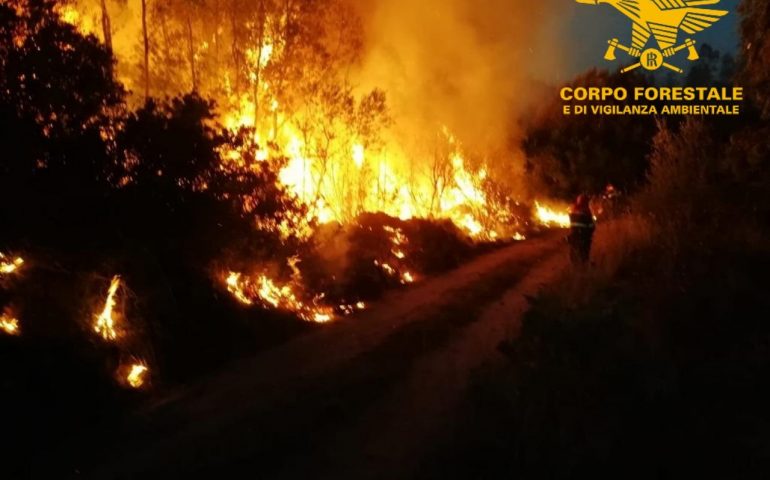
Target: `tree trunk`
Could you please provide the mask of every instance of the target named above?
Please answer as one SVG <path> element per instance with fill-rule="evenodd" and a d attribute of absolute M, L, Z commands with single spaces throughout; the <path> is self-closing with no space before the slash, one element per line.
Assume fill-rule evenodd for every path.
<path fill-rule="evenodd" d="M 142 18 L 142 26 L 144 50 L 144 79 L 145 101 L 149 99 L 150 93 L 150 83 L 149 60 L 149 42 L 147 24 L 147 0 L 141 0 Z"/>
<path fill-rule="evenodd" d="M 188 50 L 188 54 L 191 72 L 192 86 L 192 91 L 197 93 L 198 87 L 198 83 L 195 60 L 195 51 L 193 33 L 191 16 L 188 11 L 186 22 L 187 32 Z"/>
<path fill-rule="evenodd" d="M 281 31 L 282 38 L 274 40 L 274 43 L 282 45 L 281 55 L 285 57 L 291 48 L 289 36 L 289 28 L 291 20 L 291 5 L 290 0 L 285 0 L 284 5 L 284 22 Z M 275 97 L 280 98 L 284 88 L 286 73 L 285 67 L 282 67 L 283 74 L 278 75 L 278 81 L 276 85 L 272 86 L 272 92 Z M 273 124 L 272 131 L 273 135 L 272 140 L 277 138 L 279 130 L 283 128 L 283 124 L 279 125 L 278 110 L 273 110 Z"/>
<path fill-rule="evenodd" d="M 220 31 L 221 13 L 220 0 L 215 0 L 214 7 L 215 28 L 214 41 L 215 59 L 214 61 L 215 71 L 219 73 L 220 69 Z"/>
<path fill-rule="evenodd" d="M 238 46 L 239 36 L 239 31 L 237 17 L 237 7 L 238 5 L 237 0 L 231 0 L 230 7 L 230 14 L 232 37 L 232 43 L 231 48 L 233 59 L 233 64 L 235 75 L 235 92 L 240 93 L 241 62 Z"/>
<path fill-rule="evenodd" d="M 111 23 L 106 4 L 106 0 L 101 0 L 102 25 L 104 40 L 106 46 L 111 55 L 113 51 L 112 41 L 111 28 Z"/>
<path fill-rule="evenodd" d="M 109 68 L 109 76 L 114 79 L 114 63 L 113 50 L 110 20 L 106 4 L 106 0 L 101 0 L 101 7 L 103 36 L 105 45 L 111 57 L 108 68 Z"/>
<path fill-rule="evenodd" d="M 258 12 L 259 29 L 258 40 L 259 45 L 258 50 L 255 70 L 254 91 L 254 109 L 255 127 L 258 131 L 260 112 L 259 90 L 261 82 L 262 58 L 264 50 L 265 31 L 266 17 L 264 5 L 264 1 L 260 0 Z"/>

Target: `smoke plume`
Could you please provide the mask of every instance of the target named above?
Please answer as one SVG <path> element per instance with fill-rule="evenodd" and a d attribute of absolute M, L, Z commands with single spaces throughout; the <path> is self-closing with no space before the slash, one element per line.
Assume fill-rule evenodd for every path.
<path fill-rule="evenodd" d="M 431 126 L 444 125 L 472 149 L 495 150 L 506 144 L 512 133 L 512 120 L 532 99 L 537 81 L 552 79 L 558 72 L 562 53 L 555 23 L 559 16 L 556 0 L 367 0 L 358 4 L 365 23 L 367 53 L 357 80 L 364 88 L 378 87 L 387 91 L 398 133 L 426 131 Z"/>

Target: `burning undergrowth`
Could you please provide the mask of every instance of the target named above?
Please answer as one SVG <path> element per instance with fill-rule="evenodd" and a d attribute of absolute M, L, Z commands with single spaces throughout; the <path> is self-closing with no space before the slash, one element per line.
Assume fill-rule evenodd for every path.
<path fill-rule="evenodd" d="M 538 235 L 546 226 L 563 227 L 569 220 L 566 214 L 539 204 L 531 211 L 522 206 L 515 236 L 506 239 L 481 241 L 449 220 L 410 219 L 404 220 L 381 213 L 366 213 L 345 224 L 333 222 L 317 226 L 295 254 L 288 258 L 260 262 L 238 261 L 215 267 L 213 277 L 218 279 L 220 289 L 228 292 L 234 302 L 251 311 L 266 309 L 286 313 L 309 323 L 324 324 L 364 311 L 386 291 L 408 286 L 456 267 L 478 254 L 511 242 L 523 240 L 532 235 Z"/>
<path fill-rule="evenodd" d="M 342 304 L 374 300 L 386 289 L 415 283 L 429 275 L 450 269 L 459 264 L 462 259 L 466 259 L 478 248 L 473 241 L 450 221 L 402 220 L 382 214 L 363 214 L 353 224 L 343 225 L 335 224 L 322 227 L 317 233 L 312 251 L 313 255 L 305 263 L 307 283 L 310 288 L 322 290 Z"/>
<path fill-rule="evenodd" d="M 525 238 L 533 226 L 531 208 L 492 173 L 490 157 L 472 152 L 447 126 L 430 124 L 434 141 L 420 162 L 388 147 L 385 131 L 392 122 L 384 91 L 357 92 L 343 73 L 357 58 L 355 41 L 337 57 L 329 49 L 333 42 L 356 40 L 355 25 L 338 25 L 346 17 L 325 1 L 269 5 L 274 9 L 235 19 L 236 29 L 225 36 L 238 47 L 219 67 L 202 59 L 215 48 L 193 49 L 191 66 L 192 94 L 179 94 L 170 81 L 178 72 L 159 73 L 160 58 L 179 49 L 158 49 L 159 31 L 150 32 L 152 71 L 145 67 L 140 82 L 116 43 L 94 37 L 78 20 L 73 1 L 11 0 L 0 5 L 0 144 L 5 149 L 0 171 L 0 242 L 0 345 L 13 365 L 22 365 L 2 395 L 0 407 L 21 408 L 28 422 L 44 421 L 22 396 L 34 384 L 81 389 L 60 405 L 75 421 L 89 414 L 89 400 L 135 399 L 136 391 L 188 381 L 228 361 L 277 344 L 310 329 L 365 310 L 386 289 L 408 285 L 455 266 L 490 242 Z M 171 39 L 184 10 L 165 11 L 157 1 L 150 20 L 167 22 Z"/>
<path fill-rule="evenodd" d="M 0 119 L 6 127 L 0 134 L 12 161 L 4 167 L 0 197 L 5 205 L 22 204 L 25 209 L 4 211 L 4 245 L 24 246 L 23 255 L 0 256 L 0 275 L 31 291 L 7 289 L 2 329 L 10 335 L 78 337 L 111 350 L 109 372 L 131 388 L 150 378 L 185 379 L 232 357 L 282 340 L 313 323 L 327 323 L 363 309 L 386 289 L 416 283 L 424 277 L 456 266 L 486 242 L 524 239 L 533 227 L 531 208 L 491 174 L 490 157 L 472 152 L 447 126 L 430 125 L 434 139 L 428 157 L 412 162 L 403 150 L 390 150 L 385 132 L 392 121 L 384 92 L 356 93 L 343 72 L 357 57 L 355 41 L 337 57 L 331 57 L 330 42 L 357 39 L 356 25 L 336 25 L 346 10 L 323 9 L 323 2 L 287 11 L 277 4 L 256 15 L 261 25 L 243 24 L 247 32 L 229 32 L 228 40 L 236 42 L 244 35 L 255 48 L 236 49 L 238 68 L 225 61 L 219 70 L 193 72 L 193 90 L 209 93 L 218 103 L 196 93 L 160 100 L 147 95 L 143 103 L 122 88 L 133 84 L 120 46 L 100 43 L 74 13 L 78 3 L 16 0 L 4 13 L 0 93 Z M 180 18 L 177 11 L 152 10 L 151 14 L 174 25 Z M 159 89 L 159 73 L 145 90 Z M 214 88 L 219 82 L 230 83 L 229 89 Z"/>
<path fill-rule="evenodd" d="M 236 302 L 247 308 L 273 309 L 295 315 L 304 321 L 321 324 L 330 322 L 366 309 L 370 301 L 376 299 L 387 289 L 413 284 L 426 276 L 453 268 L 482 248 L 450 221 L 402 220 L 382 214 L 362 214 L 354 222 L 346 224 L 332 223 L 318 227 L 296 255 L 286 259 L 254 264 L 241 264 L 237 271 L 222 267 L 218 276 L 222 286 Z"/>
<path fill-rule="evenodd" d="M 385 96 L 378 92 L 355 96 L 348 82 L 317 68 L 325 57 L 314 42 L 294 58 L 286 50 L 286 43 L 276 37 L 272 51 L 259 56 L 265 69 L 260 81 L 244 73 L 258 64 L 245 62 L 230 95 L 214 95 L 216 102 L 203 97 L 202 92 L 138 101 L 118 76 L 125 69 L 95 37 L 85 35 L 64 21 L 54 2 L 15 0 L 0 5 L 0 144 L 5 150 L 0 172 L 0 248 L 0 353 L 13 370 L 0 388 L 0 409 L 17 413 L 8 431 L 21 432 L 18 449 L 36 452 L 38 439 L 22 432 L 74 430 L 90 419 L 111 415 L 167 386 L 188 382 L 225 363 L 284 342 L 304 332 L 347 317 L 353 322 L 388 289 L 403 288 L 458 265 L 493 242 L 519 241 L 537 230 L 531 208 L 494 176 L 489 157 L 473 153 L 447 126 L 432 125 L 434 143 L 419 163 L 387 149 L 383 130 L 390 122 Z M 307 20 L 312 13 L 297 11 L 290 15 Z M 292 40 L 307 41 L 310 31 Z M 281 79 L 300 85 L 292 90 Z"/>

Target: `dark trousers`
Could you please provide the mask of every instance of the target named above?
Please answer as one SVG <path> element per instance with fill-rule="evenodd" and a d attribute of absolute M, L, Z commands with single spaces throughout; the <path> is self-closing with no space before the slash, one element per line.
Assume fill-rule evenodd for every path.
<path fill-rule="evenodd" d="M 570 255 L 571 259 L 574 264 L 584 264 L 589 262 L 593 238 L 594 229 L 588 228 L 581 228 L 572 228 L 568 240 L 570 247 Z"/>

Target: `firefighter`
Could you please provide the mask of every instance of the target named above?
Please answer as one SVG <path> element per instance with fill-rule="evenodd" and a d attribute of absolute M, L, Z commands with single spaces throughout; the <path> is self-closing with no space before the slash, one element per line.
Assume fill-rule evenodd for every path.
<path fill-rule="evenodd" d="M 590 207 L 590 199 L 588 195 L 580 194 L 570 209 L 570 217 L 571 229 L 568 239 L 571 249 L 571 258 L 574 264 L 584 264 L 588 262 L 590 258 L 591 246 L 596 226 L 593 214 Z"/>

